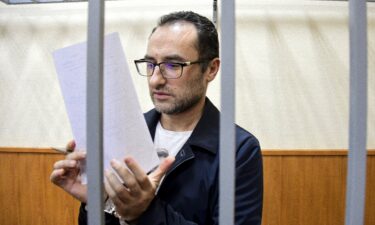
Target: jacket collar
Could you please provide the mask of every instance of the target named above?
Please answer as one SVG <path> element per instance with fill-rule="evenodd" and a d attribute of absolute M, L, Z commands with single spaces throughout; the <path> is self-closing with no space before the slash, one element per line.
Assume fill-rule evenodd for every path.
<path fill-rule="evenodd" d="M 191 135 L 186 144 L 191 146 L 195 146 L 201 149 L 206 150 L 216 155 L 218 149 L 219 131 L 219 118 L 220 114 L 218 110 L 206 96 L 204 110 L 202 116 L 193 131 Z M 145 114 L 146 122 L 148 126 L 152 139 L 154 139 L 156 127 L 157 124 L 160 119 L 160 114 L 154 108 Z"/>

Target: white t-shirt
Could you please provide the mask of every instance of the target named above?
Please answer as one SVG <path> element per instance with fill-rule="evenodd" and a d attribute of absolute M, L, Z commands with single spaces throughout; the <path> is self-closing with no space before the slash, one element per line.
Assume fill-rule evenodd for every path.
<path fill-rule="evenodd" d="M 192 133 L 192 131 L 172 131 L 164 129 L 159 121 L 157 125 L 154 140 L 154 145 L 159 154 L 158 153 L 159 157 L 161 156 L 160 151 L 165 152 L 167 153 L 162 155 L 166 156 L 170 155 L 175 156 L 186 142 Z"/>

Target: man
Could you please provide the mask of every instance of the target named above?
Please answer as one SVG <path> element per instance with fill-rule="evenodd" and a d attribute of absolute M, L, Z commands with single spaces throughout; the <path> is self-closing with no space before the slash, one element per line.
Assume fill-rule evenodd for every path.
<path fill-rule="evenodd" d="M 176 12 L 162 17 L 150 35 L 146 54 L 143 59 L 134 60 L 139 74 L 148 77 L 149 91 L 155 108 L 144 115 L 156 147 L 165 151 L 169 155 L 154 172 L 147 175 L 131 157 L 125 157 L 124 162 L 112 161 L 111 165 L 122 180 L 121 182 L 114 172 L 106 172 L 105 190 L 115 207 L 114 215 L 106 214 L 106 224 L 171 225 L 211 225 L 218 224 L 219 198 L 218 178 L 219 174 L 219 112 L 206 96 L 208 84 L 215 78 L 220 66 L 218 38 L 216 28 L 208 19 L 193 12 Z M 237 225 L 261 225 L 263 183 L 262 162 L 259 144 L 255 137 L 236 125 L 236 194 L 235 219 Z M 78 173 L 78 162 L 86 157 L 84 152 L 73 152 L 64 160 L 56 162 L 51 177 L 52 181 L 82 202 L 79 218 L 80 224 L 85 224 L 87 220 L 85 205 L 87 200 L 86 187 L 80 183 Z M 70 143 L 67 148 L 74 149 L 74 143 Z"/>

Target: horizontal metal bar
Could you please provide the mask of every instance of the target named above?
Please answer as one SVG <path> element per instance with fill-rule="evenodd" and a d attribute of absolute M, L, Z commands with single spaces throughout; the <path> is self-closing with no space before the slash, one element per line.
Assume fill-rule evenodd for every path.
<path fill-rule="evenodd" d="M 3 2 L 8 5 L 25 4 L 37 4 L 54 3 L 67 3 L 82 2 L 86 2 L 89 0 L 0 0 L 2 2 Z M 310 0 L 313 1 L 349 1 L 347 0 Z M 367 2 L 375 2 L 375 0 L 367 0 Z M 122 1 L 120 0 L 105 0 L 108 1 Z M 214 23 L 215 21 L 215 16 L 213 19 Z M 276 3 L 279 4 L 281 3 Z"/>

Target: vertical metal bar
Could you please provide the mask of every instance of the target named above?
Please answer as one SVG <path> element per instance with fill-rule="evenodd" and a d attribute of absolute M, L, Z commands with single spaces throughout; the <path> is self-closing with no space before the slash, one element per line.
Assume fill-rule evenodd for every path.
<path fill-rule="evenodd" d="M 367 107 L 367 31 L 366 8 L 366 0 L 349 0 L 349 20 L 350 42 L 350 104 L 349 139 L 349 149 L 346 198 L 346 212 L 345 225 L 363 225 L 364 221 L 365 192 L 366 178 L 366 151 Z"/>
<path fill-rule="evenodd" d="M 233 225 L 235 220 L 234 215 L 235 210 L 234 206 L 235 198 L 235 129 L 234 123 L 235 109 L 235 5 L 234 0 L 223 0 L 221 10 L 221 28 L 222 52 L 221 57 L 222 61 L 221 84 L 221 106 L 220 129 L 220 171 L 219 210 L 219 224 L 224 225 Z"/>
<path fill-rule="evenodd" d="M 213 22 L 216 27 L 217 27 L 218 9 L 217 11 L 217 7 L 218 8 L 217 4 L 217 0 L 213 0 L 213 15 L 212 19 L 213 17 Z"/>
<path fill-rule="evenodd" d="M 88 190 L 88 225 L 102 225 L 104 222 L 103 199 L 103 129 L 103 61 L 104 9 L 104 0 L 89 0 L 88 27 L 87 56 L 87 100 L 86 104 L 87 116 L 87 151 L 88 149 L 87 160 Z"/>

